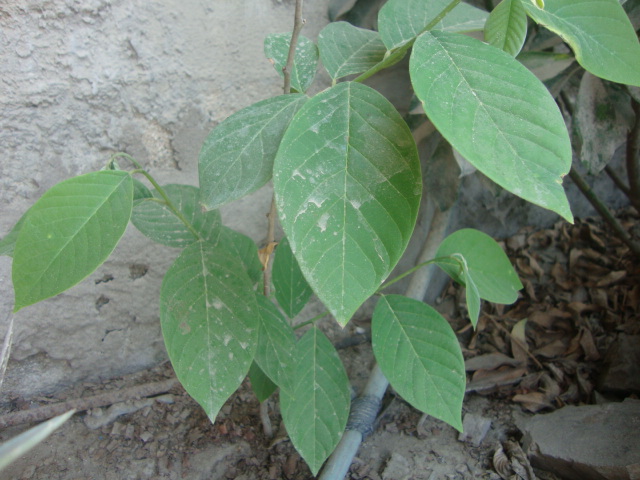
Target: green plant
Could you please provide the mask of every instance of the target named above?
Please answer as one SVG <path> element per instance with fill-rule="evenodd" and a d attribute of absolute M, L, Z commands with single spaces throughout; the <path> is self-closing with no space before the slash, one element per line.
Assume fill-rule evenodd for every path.
<path fill-rule="evenodd" d="M 361 82 L 410 54 L 411 82 L 425 112 L 444 139 L 432 157 L 424 184 L 438 192 L 436 165 L 449 165 L 455 150 L 502 188 L 571 220 L 572 216 L 561 182 L 571 167 L 571 144 L 562 114 L 548 89 L 516 58 L 527 36 L 527 17 L 559 34 L 573 49 L 577 62 L 593 74 L 615 82 L 640 86 L 640 44 L 625 12 L 617 0 L 504 0 L 490 14 L 459 0 L 389 0 L 378 13 L 379 33 L 340 22 L 328 25 L 319 36 L 318 45 L 300 35 L 302 0 L 298 0 L 293 35 L 270 35 L 265 41 L 265 51 L 283 77 L 285 94 L 256 103 L 231 116 L 210 132 L 199 156 L 199 186 L 159 185 L 134 158 L 116 153 L 104 169 L 67 180 L 49 189 L 0 243 L 0 253 L 12 255 L 15 311 L 58 294 L 79 282 L 104 262 L 118 243 L 129 221 L 153 241 L 183 250 L 164 276 L 160 298 L 161 326 L 167 350 L 180 382 L 214 422 L 220 408 L 248 374 L 261 402 L 279 388 L 282 415 L 293 443 L 315 475 L 343 435 L 350 408 L 350 390 L 346 374 L 334 347 L 314 324 L 297 340 L 295 318 L 314 292 L 342 327 L 371 295 L 380 296 L 372 321 L 372 345 L 381 370 L 400 395 L 416 407 L 460 429 L 465 380 L 463 359 L 455 334 L 438 312 L 416 298 L 382 293 L 393 281 L 385 282 L 404 251 L 415 227 L 423 186 L 419 155 L 409 126 L 386 98 Z M 465 229 L 448 236 L 433 255 L 410 271 L 435 263 L 465 288 L 470 321 L 476 325 L 481 299 L 502 303 L 513 303 L 522 284 L 498 244 L 479 231 Z M 217 208 L 261 187 L 273 177 L 275 195 L 267 244 L 260 252 L 250 239 L 222 225 Z M 314 79 L 319 58 L 334 82 L 331 87 L 310 98 L 305 93 Z M 277 247 L 271 273 L 269 258 L 274 247 L 275 210 L 287 235 Z M 461 34 L 484 29 L 489 44 Z M 439 210 L 447 210 L 452 200 L 434 196 Z M 118 162 L 131 162 L 133 170 L 122 170 Z M 143 175 L 153 189 L 133 177 Z"/>

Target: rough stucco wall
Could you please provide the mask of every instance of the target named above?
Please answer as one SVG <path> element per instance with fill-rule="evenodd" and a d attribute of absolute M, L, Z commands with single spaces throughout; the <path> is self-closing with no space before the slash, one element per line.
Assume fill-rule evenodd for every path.
<path fill-rule="evenodd" d="M 281 92 L 281 81 L 263 54 L 263 39 L 269 33 L 291 31 L 294 4 L 289 0 L 56 0 L 50 1 L 16 0 L 0 5 L 0 152 L 0 237 L 5 235 L 30 205 L 54 184 L 71 176 L 101 168 L 113 152 L 124 151 L 136 157 L 162 183 L 197 184 L 197 157 L 202 141 L 213 126 L 240 108 Z M 84 282 L 59 296 L 14 314 L 16 336 L 1 399 L 50 391 L 83 379 L 98 379 L 147 367 L 167 358 L 159 331 L 158 297 L 162 276 L 179 251 L 153 244 L 131 227 L 110 259 Z M 266 230 L 265 214 L 269 205 L 269 192 L 263 190 L 223 210 L 224 223 L 260 241 Z M 0 335 L 4 336 L 13 304 L 10 257 L 0 257 Z M 326 22 L 327 0 L 306 2 L 304 34 L 314 39 Z"/>

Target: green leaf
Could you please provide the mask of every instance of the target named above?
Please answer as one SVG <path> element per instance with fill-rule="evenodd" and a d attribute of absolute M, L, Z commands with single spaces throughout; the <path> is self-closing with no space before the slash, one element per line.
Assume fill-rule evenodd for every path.
<path fill-rule="evenodd" d="M 24 456 L 29 451 L 43 441 L 70 418 L 75 412 L 75 410 L 71 410 L 61 415 L 57 416 L 30 429 L 24 432 L 0 445 L 0 470 L 2 470 L 12 462 Z"/>
<path fill-rule="evenodd" d="M 484 29 L 485 40 L 492 45 L 503 50 L 513 56 L 517 55 L 523 47 L 527 32 L 527 17 L 526 12 L 520 0 L 502 0 L 494 9 L 489 16 Z"/>
<path fill-rule="evenodd" d="M 299 341 L 296 348 L 296 356 L 298 360 L 294 374 L 293 383 L 295 387 L 293 394 L 282 391 L 280 396 L 282 416 L 292 443 L 309 466 L 315 476 L 325 460 L 333 451 L 342 436 L 348 417 L 350 406 L 350 389 L 348 379 L 340 358 L 333 346 L 320 330 L 313 326 Z"/>
<path fill-rule="evenodd" d="M 252 239 L 227 227 L 222 226 L 218 243 L 231 252 L 235 253 L 254 285 L 260 282 L 263 277 L 262 265 L 259 259 L 257 246 Z"/>
<path fill-rule="evenodd" d="M 374 293 L 396 264 L 407 245 L 415 224 L 421 193 L 420 166 L 415 143 L 407 126 L 392 105 L 379 93 L 361 84 L 344 82 L 315 96 L 296 115 L 285 135 L 274 165 L 274 186 L 280 218 L 292 249 L 308 282 L 340 324 L 345 325 L 360 305 Z"/>
<path fill-rule="evenodd" d="M 295 355 L 296 341 L 293 329 L 273 303 L 263 295 L 257 295 L 258 304 L 260 312 L 259 319 L 259 339 L 255 357 L 255 361 L 266 375 L 278 386 L 283 390 L 293 392 L 293 385 L 292 381 L 294 366 L 294 361 L 298 362 Z"/>
<path fill-rule="evenodd" d="M 640 86 L 640 44 L 633 27 L 623 8 L 617 0 L 546 0 L 544 9 L 540 9 L 529 2 L 522 3 L 529 15 L 538 23 L 561 36 L 572 48 L 577 60 L 586 70 L 599 77 L 619 83 Z"/>
<path fill-rule="evenodd" d="M 160 313 L 162 332 L 169 357 L 178 379 L 185 389 L 203 408 L 213 423 L 223 404 L 243 381 L 253 360 L 258 340 L 258 320 L 259 312 L 252 283 L 236 255 L 222 246 L 199 241 L 187 246 L 167 272 L 163 280 L 160 297 Z"/>
<path fill-rule="evenodd" d="M 509 54 L 469 37 L 445 32 L 427 32 L 419 37 L 414 45 L 410 63 L 411 78 L 416 94 L 420 99 L 428 116 L 445 138 L 472 164 L 488 177 L 509 191 L 533 203 L 557 212 L 568 220 L 573 219 L 562 184 L 562 177 L 570 170 L 572 154 L 569 136 L 562 116 L 554 100 L 541 82 Z"/>
<path fill-rule="evenodd" d="M 135 178 L 132 178 L 134 191 L 133 192 L 133 198 L 134 206 L 144 200 L 149 198 L 153 198 L 153 194 L 144 183 Z"/>
<path fill-rule="evenodd" d="M 296 259 L 291 249 L 289 242 L 285 236 L 279 244 L 276 251 L 272 269 L 272 279 L 275 290 L 275 295 L 278 303 L 289 318 L 294 318 L 302 309 L 307 303 L 313 292 L 303 275 Z"/>
<path fill-rule="evenodd" d="M 148 199 L 140 201 L 133 209 L 132 222 L 141 233 L 158 243 L 172 247 L 183 248 L 198 240 L 198 239 L 174 213 L 165 204 L 158 202 L 163 200 L 160 194 L 154 189 L 153 194 L 154 199 Z M 171 184 L 162 187 L 171 201 L 187 220 L 201 235 L 203 239 L 212 242 L 216 242 L 221 226 L 221 219 L 218 211 L 202 212 L 198 202 L 199 189 L 194 186 Z"/>
<path fill-rule="evenodd" d="M 306 91 L 312 83 L 315 78 L 319 54 L 316 46 L 311 40 L 304 36 L 299 35 L 294 58 L 294 63 L 291 75 L 291 87 L 298 92 L 302 93 Z M 285 77 L 283 70 L 286 65 L 290 45 L 291 33 L 283 33 L 281 34 L 271 34 L 266 37 L 264 41 L 264 52 L 266 57 L 273 63 L 274 67 L 281 77 Z"/>
<path fill-rule="evenodd" d="M 380 298 L 374 312 L 372 320 L 372 342 L 374 353 L 382 371 L 396 391 L 410 404 L 424 412 L 446 422 L 458 430 L 462 432 L 461 411 L 466 379 L 462 353 L 455 334 L 446 320 L 431 307 L 419 301 L 398 295 L 388 295 Z"/>
<path fill-rule="evenodd" d="M 478 321 L 480 310 L 480 306 L 481 298 L 477 287 L 470 272 L 465 258 L 462 256 L 462 265 L 463 263 L 462 276 L 466 290 L 466 303 L 470 321 L 475 329 Z"/>
<path fill-rule="evenodd" d="M 5 237 L 0 240 L 0 255 L 12 256 L 15 248 L 15 244 L 21 229 L 30 211 L 30 209 L 22 215 L 22 216 Z"/>
<path fill-rule="evenodd" d="M 422 33 L 425 28 L 432 21 L 449 5 L 450 0 L 389 0 L 379 12 L 379 32 L 384 43 L 389 50 L 395 49 L 409 42 Z M 458 5 L 431 30 L 442 30 L 450 32 L 466 32 L 482 30 L 489 15 L 488 13 L 463 2 Z"/>
<path fill-rule="evenodd" d="M 345 76 L 364 72 L 383 60 L 387 50 L 378 33 L 374 31 L 358 28 L 346 22 L 329 23 L 319 34 L 318 43 L 321 61 L 332 78 L 337 79 Z"/>
<path fill-rule="evenodd" d="M 124 233 L 131 215 L 133 192 L 131 176 L 127 172 L 105 170 L 71 178 L 52 187 L 31 207 L 18 235 L 14 251 L 12 276 L 15 293 L 15 311 L 60 293 L 80 282 L 102 264 L 111 253 Z"/>
<path fill-rule="evenodd" d="M 249 376 L 252 389 L 259 401 L 261 403 L 268 399 L 275 391 L 278 388 L 260 368 L 254 360 L 249 371 Z"/>
<path fill-rule="evenodd" d="M 498 243 L 489 236 L 484 233 L 474 229 L 461 229 L 448 236 L 441 244 L 437 253 L 437 257 L 445 257 L 458 254 L 463 256 L 468 268 L 468 275 L 473 279 L 480 297 L 484 299 L 495 303 L 508 304 L 514 303 L 517 299 L 519 290 L 522 289 L 522 285 L 508 258 Z M 466 286 L 465 273 L 451 264 L 438 262 L 439 266 L 458 283 Z"/>
<path fill-rule="evenodd" d="M 229 117 L 211 131 L 204 143 L 199 156 L 199 166 L 200 202 L 209 210 L 214 209 L 224 204 L 242 197 L 260 188 L 272 177 L 273 161 L 284 133 L 294 115 L 308 98 L 300 93 L 273 97 L 245 108 Z"/>
<path fill-rule="evenodd" d="M 629 96 L 622 92 L 607 85 L 597 77 L 586 72 L 581 79 L 573 117 L 573 125 L 579 139 L 576 146 L 581 160 L 590 173 L 597 174 L 612 160 L 615 152 L 627 139 L 627 133 L 632 127 L 634 119 L 634 114 L 630 106 Z"/>

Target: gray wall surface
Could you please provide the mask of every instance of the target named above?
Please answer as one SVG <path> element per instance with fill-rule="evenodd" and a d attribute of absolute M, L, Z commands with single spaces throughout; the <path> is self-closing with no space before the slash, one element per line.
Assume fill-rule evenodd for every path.
<path fill-rule="evenodd" d="M 197 185 L 197 158 L 201 144 L 210 129 L 232 113 L 255 102 L 283 92 L 281 80 L 262 52 L 264 36 L 292 30 L 294 2 L 285 0 L 14 0 L 0 3 L 0 237 L 4 236 L 31 204 L 56 182 L 103 167 L 114 152 L 123 151 L 135 156 L 162 183 L 182 183 Z M 15 334 L 11 360 L 0 399 L 51 391 L 81 380 L 115 376 L 151 366 L 166 358 L 158 317 L 158 297 L 162 276 L 179 251 L 149 242 L 131 226 L 111 258 L 83 283 L 60 295 L 14 314 Z M 261 242 L 266 233 L 265 215 L 270 206 L 270 193 L 265 189 L 224 209 L 224 222 Z M 13 304 L 10 257 L 0 257 L 0 338 L 4 337 Z M 320 29 L 327 23 L 327 0 L 306 1 L 304 34 L 315 40 Z"/>

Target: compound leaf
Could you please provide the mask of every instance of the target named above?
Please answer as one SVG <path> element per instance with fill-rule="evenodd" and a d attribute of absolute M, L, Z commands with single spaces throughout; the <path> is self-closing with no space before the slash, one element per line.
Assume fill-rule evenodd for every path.
<path fill-rule="evenodd" d="M 379 12 L 378 23 L 380 35 L 387 49 L 391 50 L 402 46 L 421 34 L 425 28 L 432 21 L 448 6 L 451 0 L 389 0 Z M 488 13 L 466 3 L 461 2 L 438 23 L 431 30 L 442 30 L 450 32 L 466 32 L 482 30 L 489 15 Z"/>
<path fill-rule="evenodd" d="M 154 189 L 152 193 L 154 199 L 144 198 L 134 206 L 131 221 L 141 233 L 158 243 L 172 247 L 183 248 L 198 240 L 198 239 L 176 215 L 163 202 L 162 196 Z M 199 190 L 195 186 L 171 184 L 162 187 L 171 201 L 193 227 L 207 241 L 216 242 L 221 226 L 221 218 L 218 210 L 203 213 L 198 202 Z"/>
<path fill-rule="evenodd" d="M 227 118 L 210 132 L 203 145 L 199 157 L 199 166 L 200 201 L 205 208 L 210 210 L 237 199 L 256 190 L 262 186 L 271 178 L 274 158 L 279 147 L 282 136 L 294 115 L 308 98 L 302 94 L 292 94 L 273 97 L 245 108 Z"/>
<path fill-rule="evenodd" d="M 489 16 L 484 29 L 485 40 L 494 46 L 499 48 L 515 57 L 521 50 L 525 40 L 527 32 L 527 14 L 520 0 L 502 0 L 494 9 Z"/>
<path fill-rule="evenodd" d="M 318 44 L 321 60 L 329 75 L 334 79 L 353 74 L 361 73 L 380 62 L 384 57 L 387 50 L 378 33 L 374 31 L 358 28 L 346 22 L 335 22 L 327 25 L 320 33 L 318 39 Z"/>
<path fill-rule="evenodd" d="M 312 83 L 315 77 L 319 55 L 317 46 L 311 40 L 300 34 L 296 47 L 294 58 L 294 63 L 291 75 L 291 87 L 298 92 L 302 93 L 306 91 Z M 264 43 L 264 52 L 266 57 L 270 60 L 281 77 L 284 77 L 283 69 L 286 65 L 290 45 L 291 33 L 283 33 L 281 34 L 271 34 L 266 37 Z"/>
<path fill-rule="evenodd" d="M 458 430 L 462 432 L 461 411 L 466 379 L 462 353 L 455 334 L 446 320 L 436 311 L 425 303 L 399 295 L 381 296 L 374 311 L 372 322 L 372 343 L 375 356 L 383 372 L 395 390 L 410 404 L 424 412 L 446 422 Z"/>
<path fill-rule="evenodd" d="M 378 287 L 391 271 L 405 249 L 415 224 L 421 193 L 421 173 L 415 143 L 407 126 L 392 105 L 379 93 L 361 84 L 345 82 L 315 96 L 296 115 L 285 135 L 274 164 L 274 186 L 281 222 L 302 271 L 310 285 L 341 325 L 345 325 L 356 310 Z"/>
<path fill-rule="evenodd" d="M 313 292 L 302 273 L 288 241 L 285 236 L 278 245 L 275 256 L 272 269 L 272 280 L 274 285 L 276 298 L 280 306 L 289 318 L 294 318 L 302 309 L 307 303 Z"/>
<path fill-rule="evenodd" d="M 258 320 L 259 312 L 253 284 L 235 253 L 219 245 L 199 241 L 187 246 L 166 273 L 162 285 L 160 297 L 160 313 L 162 332 L 168 354 L 178 379 L 188 393 L 201 405 L 212 422 L 227 399 L 239 386 L 247 374 L 253 360 L 258 340 Z"/>
<path fill-rule="evenodd" d="M 437 257 L 445 257 L 455 255 L 462 255 L 468 269 L 466 273 L 458 267 L 450 263 L 439 263 L 440 267 L 457 282 L 468 287 L 465 277 L 471 277 L 481 298 L 495 303 L 508 304 L 514 303 L 517 299 L 519 290 L 522 289 L 522 285 L 511 263 L 499 244 L 488 235 L 475 229 L 461 229 L 448 236 L 441 244 L 437 252 Z"/>
<path fill-rule="evenodd" d="M 124 171 L 104 170 L 83 175 L 66 180 L 52 187 L 31 207 L 19 231 L 13 254 L 12 278 L 15 291 L 15 311 L 60 293 L 80 282 L 106 260 L 122 236 L 130 219 L 133 199 L 133 186 L 131 176 Z"/>
<path fill-rule="evenodd" d="M 528 14 L 538 23 L 561 36 L 572 48 L 577 60 L 586 70 L 599 77 L 619 83 L 640 86 L 640 45 L 634 29 L 624 9 L 617 0 L 545 0 L 544 10 L 528 2 L 522 2 Z"/>
<path fill-rule="evenodd" d="M 467 160 L 488 177 L 509 191 L 533 203 L 554 211 L 571 221 L 572 215 L 562 184 L 562 177 L 570 170 L 572 154 L 569 136 L 562 116 L 555 102 L 543 84 L 530 72 L 509 54 L 469 37 L 445 32 L 427 32 L 420 36 L 414 45 L 410 63 L 411 78 L 417 96 L 423 102 L 424 110 L 440 132 Z"/>
<path fill-rule="evenodd" d="M 255 361 L 263 372 L 278 386 L 283 390 L 292 391 L 293 385 L 292 380 L 295 357 L 296 339 L 292 328 L 272 302 L 263 295 L 257 295 L 258 304 L 260 312 L 259 319 L 260 326 L 258 344 L 255 357 Z"/>
<path fill-rule="evenodd" d="M 292 443 L 307 463 L 314 475 L 318 472 L 323 463 L 332 452 L 339 441 L 346 425 L 350 407 L 350 389 L 348 379 L 341 361 L 334 347 L 320 330 L 313 326 L 297 343 L 296 352 L 297 363 L 293 378 L 294 390 L 292 394 L 282 390 L 280 397 L 282 416 Z"/>

